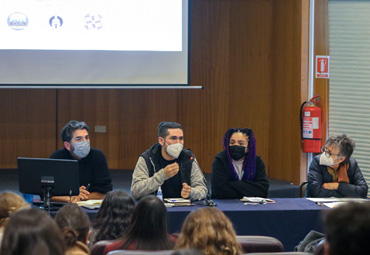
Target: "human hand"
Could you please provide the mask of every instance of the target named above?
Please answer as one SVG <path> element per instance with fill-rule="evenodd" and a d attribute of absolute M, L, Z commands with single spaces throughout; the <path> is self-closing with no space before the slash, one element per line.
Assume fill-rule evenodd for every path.
<path fill-rule="evenodd" d="M 190 186 L 186 183 L 181 184 L 183 185 L 181 192 L 181 196 L 184 198 L 189 198 L 191 191 L 191 186 Z"/>
<path fill-rule="evenodd" d="M 339 183 L 337 182 L 331 182 L 329 183 L 324 183 L 322 186 L 323 188 L 331 190 L 336 190 L 338 189 Z"/>
<path fill-rule="evenodd" d="M 169 165 L 168 165 L 163 169 L 165 174 L 168 178 L 170 178 L 177 174 L 179 170 L 179 166 L 177 162 L 173 163 Z"/>
<path fill-rule="evenodd" d="M 88 191 L 87 190 L 85 186 L 81 186 L 79 189 L 79 195 L 77 196 L 72 196 L 71 202 L 73 203 L 77 203 L 79 201 L 84 200 L 88 200 L 90 192 Z"/>

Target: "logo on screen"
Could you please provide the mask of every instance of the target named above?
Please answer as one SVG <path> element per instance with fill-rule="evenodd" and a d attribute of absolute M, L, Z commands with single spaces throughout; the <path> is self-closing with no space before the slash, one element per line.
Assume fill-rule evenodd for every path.
<path fill-rule="evenodd" d="M 54 28 L 58 28 L 62 26 L 63 24 L 63 19 L 61 17 L 57 16 L 52 16 L 49 20 L 49 22 L 50 26 Z"/>
<path fill-rule="evenodd" d="M 9 27 L 15 30 L 21 30 L 25 29 L 28 25 L 28 18 L 25 14 L 17 12 L 18 13 L 13 13 L 8 16 L 7 22 Z"/>
<path fill-rule="evenodd" d="M 88 14 L 84 16 L 85 20 L 85 24 L 86 22 L 85 28 L 89 30 L 98 30 L 102 28 L 102 16 L 100 15 L 94 15 Z"/>

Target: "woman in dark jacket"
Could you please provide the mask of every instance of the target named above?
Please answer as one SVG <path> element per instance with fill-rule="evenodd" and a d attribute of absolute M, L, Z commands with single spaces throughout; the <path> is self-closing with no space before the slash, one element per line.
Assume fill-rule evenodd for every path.
<path fill-rule="evenodd" d="M 216 156 L 212 166 L 212 175 L 211 179 L 212 183 L 212 197 L 218 199 L 227 199 L 242 198 L 243 196 L 252 197 L 267 197 L 268 192 L 269 182 L 265 170 L 265 166 L 262 160 L 259 156 L 256 156 L 256 142 L 252 130 L 247 128 L 237 129 L 239 128 L 232 128 L 227 130 L 223 139 L 223 144 L 225 149 Z"/>

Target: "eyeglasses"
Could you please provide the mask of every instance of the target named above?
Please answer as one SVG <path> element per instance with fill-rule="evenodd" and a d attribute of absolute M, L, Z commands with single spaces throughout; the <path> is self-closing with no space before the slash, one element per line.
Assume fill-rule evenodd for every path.
<path fill-rule="evenodd" d="M 338 156 L 341 154 L 333 154 L 328 151 L 326 147 L 322 147 L 321 150 L 321 151 L 326 154 L 324 155 L 328 158 L 330 158 L 332 156 Z"/>

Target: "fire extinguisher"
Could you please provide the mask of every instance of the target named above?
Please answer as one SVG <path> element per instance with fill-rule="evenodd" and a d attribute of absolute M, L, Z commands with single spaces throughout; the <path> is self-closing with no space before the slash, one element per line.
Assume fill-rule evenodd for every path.
<path fill-rule="evenodd" d="M 301 105 L 300 114 L 301 129 L 302 141 L 302 148 L 303 152 L 312 153 L 321 153 L 321 109 L 314 104 L 314 100 L 320 96 L 318 95 L 305 102 Z"/>

